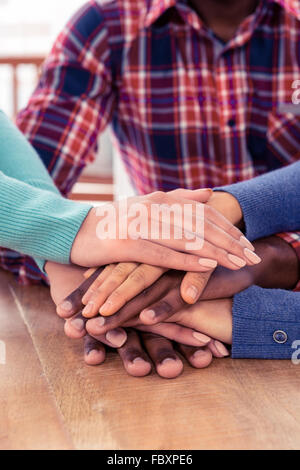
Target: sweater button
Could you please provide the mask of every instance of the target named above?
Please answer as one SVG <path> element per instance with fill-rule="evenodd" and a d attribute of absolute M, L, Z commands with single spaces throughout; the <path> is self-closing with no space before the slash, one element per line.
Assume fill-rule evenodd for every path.
<path fill-rule="evenodd" d="M 281 330 L 276 330 L 273 334 L 273 338 L 275 342 L 279 344 L 283 344 L 287 341 L 288 337 L 286 332 Z"/>

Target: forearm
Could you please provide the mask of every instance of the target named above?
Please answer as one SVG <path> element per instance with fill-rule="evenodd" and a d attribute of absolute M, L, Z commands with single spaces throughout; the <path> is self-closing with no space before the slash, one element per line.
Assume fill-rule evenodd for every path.
<path fill-rule="evenodd" d="M 297 283 L 299 278 L 299 264 L 297 254 L 289 244 L 275 236 L 259 240 L 253 243 L 257 253 L 263 261 L 259 264 L 254 266 L 248 266 L 238 271 L 230 271 L 220 267 L 215 272 L 208 284 L 202 296 L 203 299 L 209 299 L 230 297 L 252 285 L 257 285 L 264 288 L 293 289 Z"/>
<path fill-rule="evenodd" d="M 0 211 L 2 228 L 0 232 L 0 245 L 34 257 L 41 269 L 46 258 L 63 263 L 69 263 L 71 248 L 78 231 L 92 206 L 77 204 L 62 197 L 37 154 L 24 137 L 2 112 L 0 112 L 0 184 L 1 200 Z"/>
<path fill-rule="evenodd" d="M 297 230 L 300 226 L 300 212 L 299 208 L 300 192 L 300 161 L 287 167 L 266 174 L 258 177 L 251 180 L 220 188 L 216 191 L 224 191 L 231 194 L 238 201 L 243 215 L 243 219 L 245 226 L 245 231 L 247 238 L 253 240 L 285 231 L 290 231 Z"/>
<path fill-rule="evenodd" d="M 0 246 L 12 249 L 36 258 L 40 265 L 46 259 L 66 264 L 70 262 L 70 254 L 73 242 L 90 208 L 89 206 L 76 204 L 48 191 L 36 188 L 15 179 L 8 177 L 0 171 L 0 192 L 1 196 L 0 211 L 1 224 L 0 237 Z"/>
<path fill-rule="evenodd" d="M 289 244 L 278 237 L 275 236 L 260 240 L 256 243 L 258 251 L 264 256 L 264 263 L 261 269 L 253 270 L 254 274 L 255 284 L 264 288 L 273 288 L 291 290 L 295 287 L 299 279 L 299 262 L 297 254 L 290 244 Z"/>

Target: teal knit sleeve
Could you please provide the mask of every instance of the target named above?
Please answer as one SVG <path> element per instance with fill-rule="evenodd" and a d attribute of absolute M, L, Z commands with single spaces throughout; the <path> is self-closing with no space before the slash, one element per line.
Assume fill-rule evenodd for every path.
<path fill-rule="evenodd" d="M 62 197 L 40 159 L 34 150 L 22 135 L 2 112 L 0 112 L 0 217 L 1 221 L 0 234 L 0 246 L 6 247 L 34 257 L 40 268 L 42 268 L 46 259 L 67 265 L 70 261 L 70 254 L 73 242 L 82 224 L 91 208 L 90 205 L 72 202 Z"/>

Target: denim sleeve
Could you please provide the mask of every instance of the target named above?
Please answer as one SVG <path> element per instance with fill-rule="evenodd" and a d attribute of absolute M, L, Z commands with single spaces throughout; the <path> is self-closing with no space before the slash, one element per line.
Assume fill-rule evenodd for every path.
<path fill-rule="evenodd" d="M 282 232 L 299 230 L 300 226 L 300 161 L 284 168 L 263 175 L 248 181 L 218 188 L 216 190 L 226 191 L 234 196 L 239 202 L 243 212 L 244 219 L 246 230 L 246 236 L 251 240 L 253 240 Z"/>
<path fill-rule="evenodd" d="M 294 292 L 277 289 L 264 289 L 256 286 L 252 286 L 246 290 L 234 296 L 233 309 L 233 333 L 232 356 L 234 358 L 286 359 L 291 359 L 297 345 L 298 340 L 300 346 L 300 292 Z"/>

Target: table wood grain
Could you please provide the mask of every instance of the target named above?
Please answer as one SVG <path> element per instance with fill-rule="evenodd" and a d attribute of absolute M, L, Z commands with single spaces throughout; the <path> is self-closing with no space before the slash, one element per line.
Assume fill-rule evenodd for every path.
<path fill-rule="evenodd" d="M 120 450 L 135 449 L 180 450 L 199 449 L 300 449 L 300 366 L 295 366 L 289 361 L 234 360 L 228 359 L 215 360 L 211 366 L 204 370 L 195 370 L 186 365 L 182 377 L 169 381 L 153 375 L 141 379 L 129 377 L 123 369 L 117 355 L 110 353 L 105 364 L 99 367 L 88 367 L 83 362 L 81 341 L 72 341 L 64 336 L 62 322 L 55 314 L 55 310 L 46 287 L 18 287 L 11 276 L 0 271 L 0 345 L 6 349 L 6 364 L 0 363 L 0 449 L 113 449 Z"/>

